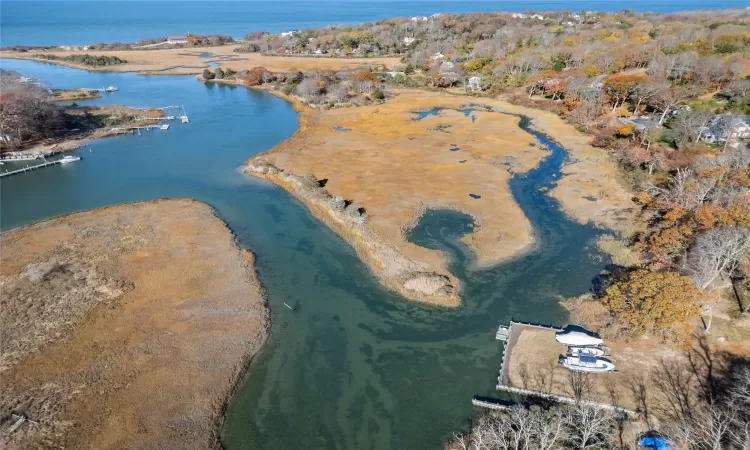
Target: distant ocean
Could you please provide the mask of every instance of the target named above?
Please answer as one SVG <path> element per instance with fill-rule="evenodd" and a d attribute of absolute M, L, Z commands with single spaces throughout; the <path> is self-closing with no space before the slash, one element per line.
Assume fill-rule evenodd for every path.
<path fill-rule="evenodd" d="M 712 8 L 743 8 L 750 4 L 749 0 L 720 0 L 716 2 L 701 0 L 631 0 L 626 2 L 583 0 L 511 0 L 503 1 L 481 0 L 470 1 L 462 0 L 284 0 L 213 1 L 179 0 L 132 1 L 114 0 L 86 1 L 74 0 L 38 1 L 0 0 L 0 46 L 25 45 L 79 45 L 97 43 L 130 42 L 169 35 L 189 33 L 198 34 L 216 33 L 240 37 L 251 31 L 265 30 L 271 32 L 339 24 L 350 24 L 401 16 L 430 15 L 437 12 L 457 13 L 482 11 L 567 10 L 577 11 L 585 10 L 615 11 L 625 8 L 642 11 L 666 12 Z"/>

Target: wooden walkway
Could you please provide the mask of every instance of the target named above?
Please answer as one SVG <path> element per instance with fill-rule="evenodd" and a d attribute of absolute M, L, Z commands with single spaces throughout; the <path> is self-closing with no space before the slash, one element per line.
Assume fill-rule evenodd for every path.
<path fill-rule="evenodd" d="M 32 166 L 27 166 L 20 169 L 15 170 L 11 171 L 0 172 L 0 177 L 4 177 L 13 175 L 23 173 L 37 169 L 50 166 L 57 164 L 61 164 L 61 160 L 57 160 L 53 161 L 48 161 L 44 163 Z"/>

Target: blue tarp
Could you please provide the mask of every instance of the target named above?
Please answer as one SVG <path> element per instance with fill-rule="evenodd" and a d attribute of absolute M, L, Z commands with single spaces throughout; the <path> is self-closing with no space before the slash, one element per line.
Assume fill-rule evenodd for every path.
<path fill-rule="evenodd" d="M 640 446 L 646 449 L 655 450 L 671 450 L 673 447 L 670 445 L 668 440 L 662 437 L 656 436 L 644 436 L 639 439 Z"/>

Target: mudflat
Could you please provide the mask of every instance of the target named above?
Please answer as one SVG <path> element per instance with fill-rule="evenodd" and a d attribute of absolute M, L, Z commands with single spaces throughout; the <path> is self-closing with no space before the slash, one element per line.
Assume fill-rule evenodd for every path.
<path fill-rule="evenodd" d="M 508 182 L 513 173 L 524 173 L 535 167 L 549 152 L 538 145 L 532 135 L 519 128 L 519 114 L 528 115 L 536 126 L 568 148 L 575 159 L 567 168 L 568 172 L 553 193 L 567 211 L 582 221 L 594 220 L 606 225 L 602 218 L 614 211 L 627 210 L 632 206 L 629 194 L 610 177 L 616 166 L 600 151 L 584 144 L 586 138 L 555 116 L 496 100 L 418 91 L 403 91 L 383 104 L 359 107 L 322 110 L 302 109 L 301 128 L 293 137 L 271 150 L 248 161 L 246 173 L 267 178 L 291 192 L 307 205 L 313 213 L 349 242 L 385 285 L 410 299 L 447 306 L 459 306 L 459 282 L 448 270 L 446 257 L 442 252 L 424 248 L 408 242 L 408 233 L 427 209 L 454 209 L 471 215 L 475 222 L 474 231 L 463 238 L 481 266 L 492 265 L 527 250 L 534 240 L 530 224 L 510 192 Z M 597 196 L 595 201 L 586 201 L 582 209 L 580 197 Z"/>
<path fill-rule="evenodd" d="M 25 226 L 1 234 L 0 309 L 2 347 L 0 357 L 0 447 L 11 449 L 42 448 L 204 449 L 217 447 L 222 409 L 248 362 L 266 339 L 268 315 L 262 290 L 255 275 L 253 255 L 236 244 L 234 236 L 209 206 L 192 200 L 178 199 L 121 205 L 58 217 Z"/>
<path fill-rule="evenodd" d="M 239 46 L 235 44 L 215 47 L 185 48 L 149 50 L 72 51 L 44 50 L 22 53 L 5 50 L 0 52 L 0 58 L 8 58 L 36 60 L 35 54 L 48 54 L 62 57 L 79 54 L 88 54 L 98 56 L 113 56 L 127 61 L 127 63 L 108 66 L 95 67 L 79 65 L 63 61 L 40 61 L 89 70 L 115 72 L 138 72 L 146 74 L 199 74 L 212 62 L 224 69 L 230 68 L 237 71 L 249 69 L 260 65 L 273 72 L 288 72 L 293 69 L 303 70 L 320 69 L 338 70 L 343 68 L 374 67 L 383 65 L 390 69 L 401 61 L 396 57 L 372 58 L 345 58 L 302 56 L 269 56 L 258 53 L 241 53 L 233 51 Z M 210 57 L 200 57 L 209 53 Z"/>

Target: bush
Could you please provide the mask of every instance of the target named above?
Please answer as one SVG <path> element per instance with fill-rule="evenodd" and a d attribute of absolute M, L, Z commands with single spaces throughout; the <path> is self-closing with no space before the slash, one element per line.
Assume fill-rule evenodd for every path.
<path fill-rule="evenodd" d="M 385 99 L 385 95 L 382 90 L 378 89 L 375 89 L 371 95 L 372 99 L 378 100 L 382 100 Z"/>
<path fill-rule="evenodd" d="M 202 76 L 205 80 L 212 80 L 217 76 L 208 69 L 204 69 Z"/>

